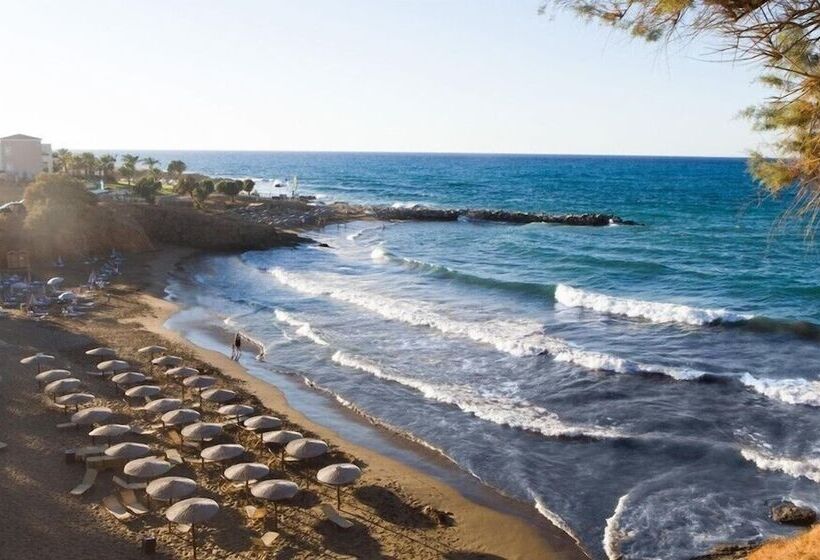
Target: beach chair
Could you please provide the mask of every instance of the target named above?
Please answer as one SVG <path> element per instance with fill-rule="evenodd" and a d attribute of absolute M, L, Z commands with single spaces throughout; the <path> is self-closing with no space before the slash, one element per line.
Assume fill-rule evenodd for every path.
<path fill-rule="evenodd" d="M 110 495 L 103 499 L 102 503 L 103 507 L 117 519 L 121 521 L 128 521 L 132 516 L 114 495 Z"/>
<path fill-rule="evenodd" d="M 165 450 L 165 457 L 171 464 L 176 465 L 181 465 L 185 464 L 184 459 L 180 453 L 177 449 L 170 448 Z"/>
<path fill-rule="evenodd" d="M 74 452 L 76 459 L 80 461 L 87 460 L 91 458 L 96 456 L 100 456 L 104 454 L 106 447 L 104 446 L 86 446 L 76 449 Z"/>
<path fill-rule="evenodd" d="M 270 531 L 263 534 L 259 540 L 262 545 L 267 548 L 271 548 L 275 545 L 277 540 L 280 535 L 276 532 Z"/>
<path fill-rule="evenodd" d="M 143 490 L 147 487 L 147 483 L 143 482 L 136 482 L 130 483 L 124 480 L 115 474 L 112 478 L 113 483 L 123 489 L 132 491 L 137 490 Z"/>
<path fill-rule="evenodd" d="M 265 518 L 266 512 L 266 508 L 257 507 L 250 505 L 243 507 L 244 511 L 249 520 L 253 521 Z"/>
<path fill-rule="evenodd" d="M 341 516 L 337 510 L 331 504 L 321 504 L 320 509 L 327 519 L 342 529 L 348 529 L 353 527 L 353 523 Z"/>
<path fill-rule="evenodd" d="M 127 461 L 119 458 L 102 455 L 88 457 L 85 461 L 86 465 L 101 470 L 105 470 L 122 465 Z"/>
<path fill-rule="evenodd" d="M 149 510 L 137 497 L 134 490 L 129 489 L 120 491 L 120 497 L 123 505 L 135 515 L 142 515 L 148 513 Z"/>
<path fill-rule="evenodd" d="M 95 482 L 98 474 L 98 470 L 91 468 L 87 468 L 84 476 L 81 482 L 69 492 L 72 495 L 79 496 L 83 494 L 91 488 Z"/>

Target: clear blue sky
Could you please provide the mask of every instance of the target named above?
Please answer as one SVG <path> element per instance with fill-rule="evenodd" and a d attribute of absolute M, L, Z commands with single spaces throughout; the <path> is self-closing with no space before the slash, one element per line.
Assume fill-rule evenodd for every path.
<path fill-rule="evenodd" d="M 424 0 L 399 2 L 390 0 L 142 0 L 0 1 L 3 86 L 0 90 L 0 136 L 19 132 L 40 136 L 56 147 L 134 149 L 343 150 L 696 155 L 741 155 L 761 142 L 748 123 L 735 117 L 739 110 L 762 99 L 766 92 L 754 83 L 754 68 L 704 61 L 708 48 L 702 44 L 666 48 L 649 45 L 567 15 L 537 16 L 538 0 Z"/>

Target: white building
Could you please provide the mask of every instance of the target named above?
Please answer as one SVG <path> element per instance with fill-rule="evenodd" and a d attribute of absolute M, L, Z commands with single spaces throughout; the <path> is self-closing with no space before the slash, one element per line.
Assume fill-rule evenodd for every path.
<path fill-rule="evenodd" d="M 53 172 L 53 162 L 50 144 L 43 144 L 40 138 L 19 134 L 0 138 L 0 171 L 15 179 L 30 179 L 42 171 Z"/>

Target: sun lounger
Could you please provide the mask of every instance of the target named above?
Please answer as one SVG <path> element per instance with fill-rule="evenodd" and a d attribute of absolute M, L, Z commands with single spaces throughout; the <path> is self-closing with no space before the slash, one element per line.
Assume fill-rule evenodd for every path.
<path fill-rule="evenodd" d="M 56 427 L 57 429 L 62 430 L 75 428 L 78 426 L 72 422 L 64 422 L 66 423 L 57 424 Z"/>
<path fill-rule="evenodd" d="M 131 425 L 131 433 L 138 435 L 152 435 L 156 433 L 156 429 L 147 428 L 137 425 Z"/>
<path fill-rule="evenodd" d="M 271 531 L 265 533 L 260 539 L 261 544 L 268 548 L 274 546 L 279 536 L 279 533 Z"/>
<path fill-rule="evenodd" d="M 320 509 L 324 514 L 326 518 L 342 529 L 348 529 L 352 527 L 353 523 L 340 515 L 336 509 L 332 506 L 328 504 L 321 504 Z"/>
<path fill-rule="evenodd" d="M 116 518 L 121 521 L 128 521 L 132 516 L 114 495 L 110 495 L 103 499 L 102 503 L 106 510 Z"/>
<path fill-rule="evenodd" d="M 142 515 L 148 513 L 149 510 L 137 497 L 134 490 L 129 489 L 120 491 L 120 496 L 123 505 L 135 515 Z"/>
<path fill-rule="evenodd" d="M 92 457 L 97 456 L 103 455 L 105 451 L 106 447 L 104 446 L 86 446 L 76 449 L 74 452 L 76 458 L 81 461 L 86 460 Z"/>
<path fill-rule="evenodd" d="M 70 492 L 71 495 L 79 496 L 83 494 L 91 488 L 95 482 L 98 474 L 98 470 L 91 468 L 87 468 L 84 476 L 81 482 L 74 488 Z"/>
<path fill-rule="evenodd" d="M 179 524 L 175 527 L 179 533 L 188 533 L 191 529 L 191 525 L 185 524 Z"/>
<path fill-rule="evenodd" d="M 99 470 L 105 470 L 122 465 L 127 461 L 123 459 L 119 458 L 102 455 L 97 455 L 99 456 L 88 457 L 85 462 L 87 466 L 93 467 Z"/>
<path fill-rule="evenodd" d="M 168 461 L 174 465 L 181 465 L 185 463 L 184 459 L 180 453 L 177 449 L 165 449 L 165 456 Z"/>
<path fill-rule="evenodd" d="M 112 482 L 121 488 L 132 491 L 135 490 L 142 490 L 147 487 L 147 483 L 143 482 L 135 482 L 131 483 L 124 480 L 115 474 L 112 478 Z"/>
<path fill-rule="evenodd" d="M 243 508 L 244 511 L 249 520 L 254 520 L 263 519 L 266 514 L 266 509 L 249 505 Z"/>

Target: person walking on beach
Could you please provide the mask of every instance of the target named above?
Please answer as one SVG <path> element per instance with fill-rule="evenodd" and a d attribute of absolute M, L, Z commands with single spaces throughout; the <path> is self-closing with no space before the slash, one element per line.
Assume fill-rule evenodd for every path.
<path fill-rule="evenodd" d="M 232 351 L 231 359 L 238 362 L 241 355 L 241 335 L 238 331 L 235 336 L 233 344 Z"/>

